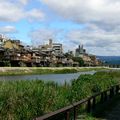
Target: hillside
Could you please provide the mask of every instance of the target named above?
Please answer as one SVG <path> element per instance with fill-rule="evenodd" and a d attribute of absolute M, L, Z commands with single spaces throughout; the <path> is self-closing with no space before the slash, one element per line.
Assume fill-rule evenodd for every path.
<path fill-rule="evenodd" d="M 120 64 L 120 56 L 98 56 L 96 57 L 103 61 L 107 64 Z"/>

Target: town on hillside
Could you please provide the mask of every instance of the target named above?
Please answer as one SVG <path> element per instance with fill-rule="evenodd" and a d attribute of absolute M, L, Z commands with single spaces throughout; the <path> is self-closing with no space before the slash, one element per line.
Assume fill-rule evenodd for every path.
<path fill-rule="evenodd" d="M 63 45 L 60 43 L 54 43 L 52 39 L 49 39 L 48 44 L 40 45 L 37 46 L 39 47 L 34 47 L 27 45 L 26 46 L 22 44 L 20 40 L 14 40 L 6 37 L 2 35 L 0 35 L 0 66 L 14 66 L 12 67 L 21 66 L 19 67 L 26 66 L 30 67 L 35 66 L 54 67 L 66 66 L 65 67 L 87 66 L 101 66 L 103 62 L 96 58 L 96 56 L 91 54 L 88 54 L 84 48 L 83 45 L 79 45 L 77 49 L 76 47 L 75 53 L 75 55 L 73 51 L 69 51 L 65 53 L 63 51 Z"/>

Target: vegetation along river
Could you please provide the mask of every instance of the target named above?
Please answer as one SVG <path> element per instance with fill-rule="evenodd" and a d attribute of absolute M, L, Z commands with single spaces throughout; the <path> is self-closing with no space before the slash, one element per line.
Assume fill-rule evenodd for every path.
<path fill-rule="evenodd" d="M 90 74 L 92 75 L 97 72 L 93 70 L 94 71 L 82 72 L 75 73 L 63 74 L 52 74 L 38 75 L 24 75 L 10 76 L 0 76 L 0 80 L 4 81 L 5 79 L 5 81 L 8 80 L 40 80 L 49 81 L 53 81 L 59 84 L 64 84 L 66 81 L 66 83 L 70 83 L 71 80 L 76 79 L 81 75 L 86 74 Z"/>

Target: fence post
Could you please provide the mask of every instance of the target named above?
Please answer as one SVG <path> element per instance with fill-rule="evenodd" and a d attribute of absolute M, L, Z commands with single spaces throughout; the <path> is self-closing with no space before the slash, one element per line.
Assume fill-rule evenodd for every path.
<path fill-rule="evenodd" d="M 94 109 L 96 104 L 96 97 L 93 97 L 92 109 Z"/>
<path fill-rule="evenodd" d="M 113 86 L 110 90 L 110 98 L 112 98 L 114 94 L 114 88 Z"/>
<path fill-rule="evenodd" d="M 118 94 L 119 90 L 119 85 L 116 85 L 116 94 Z"/>
<path fill-rule="evenodd" d="M 74 107 L 74 120 L 78 119 L 77 118 L 77 107 Z"/>
<path fill-rule="evenodd" d="M 100 102 L 103 103 L 104 99 L 104 93 L 102 91 L 101 96 Z"/>
<path fill-rule="evenodd" d="M 108 99 L 107 92 L 106 90 L 104 93 L 104 101 L 106 101 Z"/>
<path fill-rule="evenodd" d="M 66 111 L 65 120 L 70 120 L 70 111 Z"/>
<path fill-rule="evenodd" d="M 90 113 L 91 109 L 91 99 L 89 99 L 87 103 L 87 112 Z"/>

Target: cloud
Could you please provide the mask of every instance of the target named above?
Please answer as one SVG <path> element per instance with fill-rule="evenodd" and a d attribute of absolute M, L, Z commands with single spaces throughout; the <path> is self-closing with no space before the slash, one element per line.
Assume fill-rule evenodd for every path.
<path fill-rule="evenodd" d="M 46 44 L 44 43 L 48 42 L 49 39 L 54 39 L 55 37 L 56 32 L 54 30 L 42 28 L 43 29 L 40 29 L 34 30 L 29 33 L 30 39 L 31 37 L 32 43 L 33 45 L 37 46 L 41 44 Z"/>
<path fill-rule="evenodd" d="M 1 1 L 0 6 L 0 21 L 9 21 L 7 22 L 11 21 L 9 22 L 13 21 L 11 22 L 17 21 L 25 16 L 23 14 L 24 12 L 24 11 L 19 5 L 19 8 L 16 4 L 8 2 L 9 1 Z"/>
<path fill-rule="evenodd" d="M 41 20 L 44 18 L 44 14 L 41 10 L 37 9 L 33 9 L 35 8 L 28 10 L 26 10 L 24 5 L 18 4 L 21 2 L 19 1 L 15 2 L 11 0 L 0 0 L 0 21 L 7 22 L 16 22 L 22 19 L 33 20 L 37 19 L 38 21 L 38 19 Z M 23 4 L 27 4 L 27 1 L 22 1 L 24 0 L 20 1 L 25 3 Z"/>
<path fill-rule="evenodd" d="M 29 0 L 19 0 L 20 3 L 24 5 L 27 5 L 28 1 L 31 1 Z"/>
<path fill-rule="evenodd" d="M 58 42 L 62 43 L 64 48 L 63 48 L 65 52 L 69 50 L 71 50 L 75 51 L 79 44 L 83 44 L 87 51 L 89 53 L 97 55 L 120 55 L 120 48 L 119 50 L 120 42 L 120 36 L 119 32 L 120 30 L 120 26 L 113 31 L 108 31 L 101 29 L 93 24 L 89 24 L 83 29 L 74 29 L 66 31 L 67 30 L 59 29 L 55 29 L 43 28 L 31 31 L 29 35 L 32 41 L 33 45 L 38 45 L 47 43 L 50 38 L 51 38 L 55 41 L 53 42 Z"/>
<path fill-rule="evenodd" d="M 68 31 L 64 38 L 66 46 L 68 46 L 68 49 L 70 49 L 77 47 L 80 43 L 84 44 L 87 50 L 91 53 L 99 55 L 120 55 L 120 48 L 119 50 L 120 42 L 120 13 L 120 1 L 118 0 L 59 0 L 61 1 L 55 0 L 39 0 L 51 9 L 53 13 L 62 18 L 62 20 L 66 20 L 71 21 L 75 23 L 84 25 L 83 29 L 72 29 Z M 72 44 L 72 48 L 71 47 Z"/>
<path fill-rule="evenodd" d="M 58 19 L 60 20 L 61 17 L 64 23 L 64 20 L 72 21 L 70 26 L 74 26 L 74 22 L 78 24 L 83 25 L 82 29 L 74 29 L 69 27 L 69 29 L 66 29 L 65 26 L 63 28 L 66 30 L 61 30 L 54 27 L 54 29 L 50 29 L 48 24 L 48 28 L 42 28 L 34 30 L 29 33 L 29 35 L 32 41 L 32 43 L 37 45 L 42 44 L 46 42 L 51 38 L 58 42 L 62 43 L 65 47 L 64 46 L 64 50 L 69 50 L 67 49 L 74 50 L 80 43 L 84 44 L 86 49 L 91 53 L 99 55 L 120 55 L 120 49 L 119 51 L 120 41 L 120 14 L 119 16 L 120 10 L 120 1 L 118 0 L 59 0 L 61 1 L 55 0 L 39 0 L 41 5 L 41 2 L 45 4 L 41 7 L 44 10 L 48 16 L 52 18 L 53 22 Z M 29 1 L 31 0 L 0 0 L 0 22 L 17 22 L 24 19 L 31 22 L 44 20 L 46 16 L 41 9 L 34 7 L 29 6 Z M 10 26 L 4 26 L 0 28 L 1 33 L 2 32 L 11 33 L 16 31 L 14 27 Z M 41 25 L 44 25 L 49 23 L 50 25 L 51 19 L 48 18 L 47 23 Z M 55 18 L 55 14 L 60 17 Z"/>
<path fill-rule="evenodd" d="M 120 10 L 120 1 L 118 0 L 66 0 L 66 3 L 65 0 L 59 0 L 61 1 L 55 0 L 42 0 L 42 2 L 48 6 L 50 8 L 58 15 L 65 19 L 66 19 L 79 23 L 87 23 L 99 25 L 99 27 L 109 27 L 109 24 L 112 27 L 116 25 L 120 24 L 120 14 L 119 16 Z"/>
<path fill-rule="evenodd" d="M 0 29 L 0 33 L 4 34 L 17 33 L 18 32 L 14 26 L 1 26 Z"/>
<path fill-rule="evenodd" d="M 45 18 L 45 14 L 44 16 L 43 12 L 39 11 L 41 10 L 36 9 L 32 9 L 32 10 L 27 12 L 26 15 L 27 17 L 28 15 L 28 20 L 31 21 L 35 21 L 33 20 L 39 21 L 44 19 Z"/>
<path fill-rule="evenodd" d="M 78 44 L 83 44 L 87 49 L 89 52 L 94 54 L 101 55 L 115 55 L 116 52 L 116 55 L 120 55 L 120 48 L 119 50 L 120 42 L 120 36 L 119 32 L 115 32 L 120 30 L 118 25 L 118 29 L 117 27 L 114 31 L 106 31 L 97 27 L 97 25 L 95 28 L 95 25 L 91 25 L 87 27 L 86 28 L 81 30 L 80 28 L 80 30 L 78 29 L 69 31 L 66 36 L 66 39 L 75 46 L 80 45 Z"/>
<path fill-rule="evenodd" d="M 30 36 L 33 45 L 37 46 L 43 44 L 48 43 L 49 38 L 50 39 L 53 39 L 54 42 L 58 42 L 62 43 L 66 42 L 64 40 L 64 30 L 62 29 L 58 29 L 44 28 L 38 28 L 40 29 L 32 30 L 29 34 L 29 38 Z"/>

